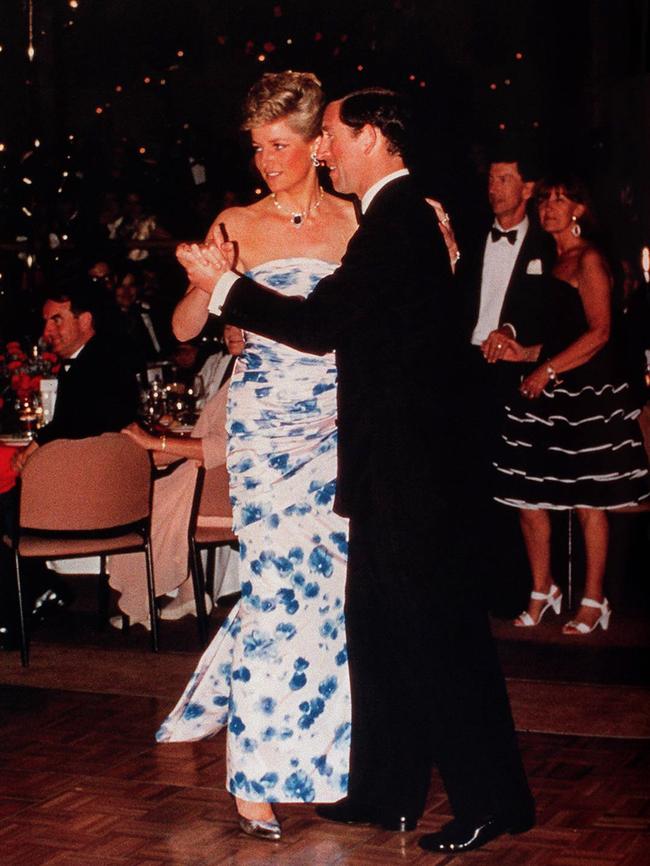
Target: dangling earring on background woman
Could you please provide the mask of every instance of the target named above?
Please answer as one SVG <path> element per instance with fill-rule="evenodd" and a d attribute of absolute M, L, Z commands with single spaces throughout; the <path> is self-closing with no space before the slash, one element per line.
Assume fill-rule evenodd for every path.
<path fill-rule="evenodd" d="M 579 238 L 581 235 L 581 227 L 577 220 L 577 218 L 574 214 L 572 217 L 572 223 L 570 231 L 575 238 Z"/>

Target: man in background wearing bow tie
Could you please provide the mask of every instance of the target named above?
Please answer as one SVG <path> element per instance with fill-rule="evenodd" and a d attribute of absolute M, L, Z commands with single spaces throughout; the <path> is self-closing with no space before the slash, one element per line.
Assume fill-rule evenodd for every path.
<path fill-rule="evenodd" d="M 526 573 L 526 561 L 516 516 L 492 501 L 492 462 L 500 433 L 505 402 L 515 392 L 522 365 L 499 361 L 499 332 L 526 345 L 542 341 L 553 309 L 546 295 L 546 275 L 550 273 L 553 260 L 553 245 L 549 235 L 542 231 L 528 207 L 534 193 L 536 173 L 518 150 L 494 154 L 489 168 L 488 197 L 493 216 L 492 227 L 484 234 L 461 244 L 462 254 L 456 275 L 462 295 L 464 314 L 464 331 L 468 344 L 466 378 L 468 386 L 467 423 L 475 432 L 474 472 L 476 479 L 475 493 L 480 513 L 478 532 L 483 533 L 484 564 L 489 590 L 489 602 L 493 610 L 507 616 L 514 615 L 520 604 L 514 588 L 525 592 L 526 587 L 520 576 Z"/>
<path fill-rule="evenodd" d="M 19 475 L 30 457 L 38 447 L 56 439 L 78 439 L 118 431 L 137 418 L 139 395 L 136 375 L 123 346 L 103 329 L 104 322 L 98 312 L 101 305 L 95 285 L 88 279 L 84 278 L 73 283 L 50 290 L 43 305 L 44 338 L 61 359 L 61 370 L 58 377 L 57 394 L 52 420 L 38 431 L 29 446 L 17 452 L 12 463 L 15 470 Z M 71 591 L 57 574 L 43 566 L 39 560 L 29 560 L 25 570 L 29 580 L 28 590 L 34 619 L 41 620 L 71 601 Z M 18 494 L 15 488 L 15 499 L 5 505 L 9 526 L 15 521 L 18 511 Z M 3 560 L 0 564 L 0 572 L 9 571 L 11 567 Z M 6 602 L 8 610 L 14 605 Z"/>
<path fill-rule="evenodd" d="M 525 295 L 531 293 L 531 281 L 527 277 L 536 277 L 548 271 L 552 261 L 552 245 L 549 238 L 527 214 L 527 207 L 534 191 L 535 175 L 523 160 L 506 161 L 505 156 L 502 161 L 493 161 L 490 166 L 488 184 L 488 197 L 494 217 L 494 222 L 484 242 L 480 264 L 480 272 L 473 274 L 477 279 L 473 300 L 476 317 L 471 336 L 471 344 L 480 347 L 492 331 L 508 325 L 514 336 L 518 336 L 516 324 L 510 318 L 526 319 L 528 313 Z"/>
<path fill-rule="evenodd" d="M 98 318 L 96 291 L 93 283 L 80 284 L 49 292 L 43 307 L 44 338 L 61 359 L 61 371 L 58 378 L 57 397 L 52 420 L 37 432 L 33 442 L 17 454 L 15 468 L 20 471 L 35 449 L 39 446 L 59 438 L 76 439 L 100 435 L 106 432 L 117 432 L 136 418 L 139 398 L 135 371 L 125 357 L 122 349 L 110 335 L 104 333 Z"/>

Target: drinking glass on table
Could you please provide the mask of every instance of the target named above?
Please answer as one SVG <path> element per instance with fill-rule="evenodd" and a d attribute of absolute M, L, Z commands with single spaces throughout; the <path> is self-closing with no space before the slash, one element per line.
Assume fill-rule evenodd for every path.
<path fill-rule="evenodd" d="M 20 396 L 16 402 L 16 409 L 18 416 L 20 431 L 31 439 L 35 435 L 36 431 L 41 424 L 43 412 L 39 394 L 34 392 Z"/>
<path fill-rule="evenodd" d="M 153 429 L 161 418 L 167 414 L 167 394 L 165 388 L 158 380 L 154 380 L 149 387 L 142 389 L 140 397 L 139 417 L 144 427 L 149 430 Z"/>
<path fill-rule="evenodd" d="M 204 380 L 202 374 L 197 374 L 194 378 L 192 386 L 188 391 L 193 400 L 193 408 L 195 415 L 199 415 L 203 408 L 206 398 L 206 390 Z"/>

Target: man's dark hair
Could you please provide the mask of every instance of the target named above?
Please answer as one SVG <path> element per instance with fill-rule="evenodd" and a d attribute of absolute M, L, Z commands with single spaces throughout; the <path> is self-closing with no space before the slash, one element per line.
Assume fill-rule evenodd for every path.
<path fill-rule="evenodd" d="M 516 164 L 519 174 L 524 182 L 537 181 L 541 174 L 540 161 L 533 147 L 516 141 L 507 141 L 494 146 L 489 155 L 490 164 L 499 163 L 509 163 Z"/>
<path fill-rule="evenodd" d="M 50 301 L 57 303 L 69 302 L 71 312 L 76 316 L 88 311 L 93 317 L 93 323 L 95 328 L 101 307 L 100 291 L 95 282 L 88 275 L 77 279 L 73 282 L 64 281 L 52 284 L 43 294 L 43 302 Z"/>
<path fill-rule="evenodd" d="M 342 122 L 358 132 L 367 124 L 378 128 L 387 140 L 389 153 L 404 157 L 409 149 L 412 117 L 410 108 L 405 97 L 397 92 L 382 88 L 366 88 L 349 94 L 343 98 L 340 107 L 340 118 Z"/>

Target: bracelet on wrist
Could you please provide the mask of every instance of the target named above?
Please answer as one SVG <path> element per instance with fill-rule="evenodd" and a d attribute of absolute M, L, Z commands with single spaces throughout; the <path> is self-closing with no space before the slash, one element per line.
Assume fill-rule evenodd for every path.
<path fill-rule="evenodd" d="M 559 379 L 557 374 L 554 368 L 551 364 L 547 364 L 545 369 L 549 379 L 554 385 L 558 385 L 563 381 Z"/>

